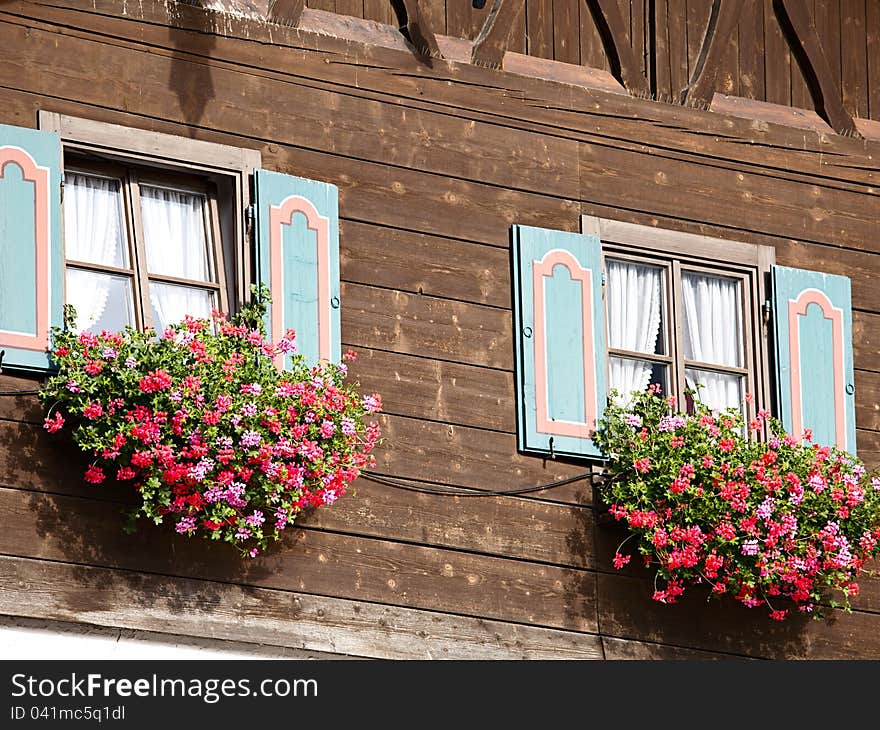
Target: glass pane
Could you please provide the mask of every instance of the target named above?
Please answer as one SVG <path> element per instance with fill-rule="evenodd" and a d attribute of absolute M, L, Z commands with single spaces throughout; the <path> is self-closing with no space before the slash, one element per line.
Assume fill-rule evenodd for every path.
<path fill-rule="evenodd" d="M 684 353 L 687 360 L 737 367 L 743 367 L 742 338 L 742 283 L 740 279 L 682 271 L 682 291 L 684 307 Z"/>
<path fill-rule="evenodd" d="M 619 405 L 626 406 L 632 399 L 633 393 L 646 391 L 651 384 L 660 384 L 663 393 L 668 393 L 668 369 L 666 365 L 640 360 L 610 356 L 609 361 L 609 387 L 618 391 L 618 396 L 615 400 Z"/>
<path fill-rule="evenodd" d="M 197 318 L 210 318 L 211 311 L 215 306 L 215 296 L 214 292 L 196 288 L 155 282 L 150 282 L 150 294 L 153 316 L 153 325 L 156 331 L 160 333 L 169 325 L 178 323 L 184 319 L 187 314 Z"/>
<path fill-rule="evenodd" d="M 113 274 L 99 273 L 68 267 L 66 271 L 66 295 L 67 303 L 75 307 L 77 315 L 77 331 L 88 330 L 98 334 L 103 330 L 116 333 L 128 325 L 134 325 L 134 317 L 132 283 L 130 277 Z"/>
<path fill-rule="evenodd" d="M 648 354 L 666 354 L 665 339 L 665 308 L 663 280 L 664 268 L 621 260 L 607 259 L 606 264 L 606 305 L 608 320 L 609 346 L 614 349 L 621 349 Z"/>
<path fill-rule="evenodd" d="M 130 268 L 122 203 L 121 184 L 118 180 L 71 172 L 66 175 L 64 210 L 65 255 L 68 259 L 118 268 Z"/>
<path fill-rule="evenodd" d="M 744 395 L 744 376 L 686 368 L 685 373 L 686 384 L 688 388 L 697 390 L 697 399 L 713 410 L 722 410 L 731 407 L 741 410 L 743 405 Z M 689 397 L 688 412 L 694 411 Z"/>
<path fill-rule="evenodd" d="M 213 281 L 208 253 L 208 246 L 205 223 L 205 211 L 206 199 L 204 195 L 141 185 L 140 191 L 143 225 L 148 269 L 150 273 L 202 281 Z"/>

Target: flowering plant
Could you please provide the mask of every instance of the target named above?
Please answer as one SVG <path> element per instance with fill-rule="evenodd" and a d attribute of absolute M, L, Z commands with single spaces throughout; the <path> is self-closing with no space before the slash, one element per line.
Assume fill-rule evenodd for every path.
<path fill-rule="evenodd" d="M 228 541 L 253 558 L 306 508 L 332 504 L 373 459 L 370 454 L 380 434 L 377 423 L 364 420 L 382 407 L 379 395 L 360 397 L 352 386 L 344 382 L 347 365 L 323 364 L 310 368 L 296 351 L 295 333 L 290 329 L 279 343 L 264 342 L 263 316 L 268 292 L 254 289 L 254 301 L 230 319 L 215 311 L 212 321 L 188 317 L 159 336 L 127 327 L 122 333 L 75 333 L 72 307 L 65 312 L 66 329 L 54 328 L 54 357 L 60 370 L 40 391 L 48 413 L 43 426 L 53 434 L 71 422 L 74 442 L 95 457 L 85 472 L 85 480 L 99 486 L 111 475 L 119 484 L 128 483 L 141 495 L 131 521 L 142 515 L 158 524 L 169 518 L 178 533 Z M 272 360 L 279 353 L 291 354 L 291 369 L 278 370 Z"/>
<path fill-rule="evenodd" d="M 693 415 L 675 412 L 675 397 L 664 398 L 656 385 L 647 392 L 635 393 L 626 409 L 612 400 L 602 420 L 596 439 L 610 459 L 600 492 L 614 518 L 628 524 L 646 566 L 656 566 L 654 600 L 673 604 L 689 585 L 705 584 L 717 595 L 730 594 L 748 607 L 765 606 L 774 620 L 784 621 L 791 609 L 773 605 L 776 600 L 790 599 L 799 611 L 820 616 L 824 605 L 850 610 L 849 598 L 859 592 L 857 579 L 866 561 L 880 552 L 880 478 L 869 478 L 861 461 L 836 448 L 814 445 L 809 430 L 799 439 L 785 433 L 779 422 L 764 411 L 747 424 L 737 408 L 714 413 L 697 401 Z M 612 562 L 619 570 L 631 560 L 618 549 Z"/>

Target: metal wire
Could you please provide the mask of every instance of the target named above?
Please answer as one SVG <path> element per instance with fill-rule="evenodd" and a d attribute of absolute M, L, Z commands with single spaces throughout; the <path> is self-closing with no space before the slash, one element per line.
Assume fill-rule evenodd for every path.
<path fill-rule="evenodd" d="M 417 484 L 391 476 L 368 471 L 363 471 L 360 476 L 364 479 L 396 488 L 416 492 L 445 496 L 480 497 L 513 496 L 531 493 L 559 487 L 575 482 L 590 478 L 591 474 L 587 472 L 563 479 L 533 486 L 506 489 L 481 492 L 462 487 L 452 489 L 435 487 L 424 484 Z"/>

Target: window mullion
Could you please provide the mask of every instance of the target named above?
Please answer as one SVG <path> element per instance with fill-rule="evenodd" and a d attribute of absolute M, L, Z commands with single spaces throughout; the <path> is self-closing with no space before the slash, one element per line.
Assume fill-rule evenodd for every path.
<path fill-rule="evenodd" d="M 135 279 L 138 293 L 137 300 L 138 310 L 140 314 L 142 327 L 154 327 L 150 302 L 150 293 L 145 242 L 142 221 L 139 180 L 136 171 L 128 170 L 128 185 L 130 193 L 130 208 L 132 224 L 134 257 L 136 275 Z"/>
<path fill-rule="evenodd" d="M 229 306 L 227 295 L 225 263 L 223 253 L 219 215 L 219 208 L 216 194 L 212 190 L 206 195 L 205 218 L 205 230 L 210 239 L 208 243 L 209 249 L 212 256 L 215 275 L 215 281 L 219 286 L 218 300 L 215 304 L 219 310 L 225 312 L 229 312 Z"/>
<path fill-rule="evenodd" d="M 679 402 L 679 407 L 683 407 L 685 403 L 685 389 L 686 388 L 684 350 L 684 311 L 681 280 L 681 263 L 677 260 L 673 260 L 671 267 L 671 279 L 672 299 L 671 303 L 673 328 L 671 328 L 671 336 L 670 351 L 673 356 L 675 364 L 671 387 Z"/>

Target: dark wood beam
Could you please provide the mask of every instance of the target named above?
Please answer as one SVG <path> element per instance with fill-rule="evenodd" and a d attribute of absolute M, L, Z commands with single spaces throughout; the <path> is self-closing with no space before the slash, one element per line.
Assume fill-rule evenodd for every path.
<path fill-rule="evenodd" d="M 435 58 L 443 58 L 438 45 L 435 34 L 421 8 L 421 0 L 392 0 L 392 4 L 398 16 L 401 31 L 420 55 Z"/>
<path fill-rule="evenodd" d="M 852 116 L 845 108 L 839 85 L 833 74 L 818 35 L 813 18 L 807 7 L 805 0 L 774 0 L 774 7 L 780 26 L 792 52 L 796 58 L 809 88 L 817 113 L 824 118 L 838 134 L 860 137 Z"/>
<path fill-rule="evenodd" d="M 624 22 L 617 0 L 585 0 L 599 31 L 612 73 L 619 82 L 633 95 L 645 98 L 651 97 L 651 91 L 641 63 L 634 53 L 629 39 L 628 26 Z"/>
<path fill-rule="evenodd" d="M 717 88 L 717 82 L 726 44 L 731 34 L 735 33 L 743 7 L 747 4 L 754 9 L 755 5 L 754 0 L 713 0 L 710 16 L 697 60 L 689 84 L 681 91 L 680 100 L 682 104 L 693 107 L 704 108 L 708 107 Z"/>
<path fill-rule="evenodd" d="M 476 65 L 494 68 L 500 68 L 503 62 L 504 55 L 510 42 L 510 37 L 513 26 L 524 9 L 525 0 L 494 0 L 493 5 L 480 32 L 474 42 L 472 53 L 472 62 Z"/>
<path fill-rule="evenodd" d="M 298 25 L 304 6 L 304 0 L 270 0 L 268 8 L 267 19 L 271 22 L 273 22 L 294 27 Z"/>

